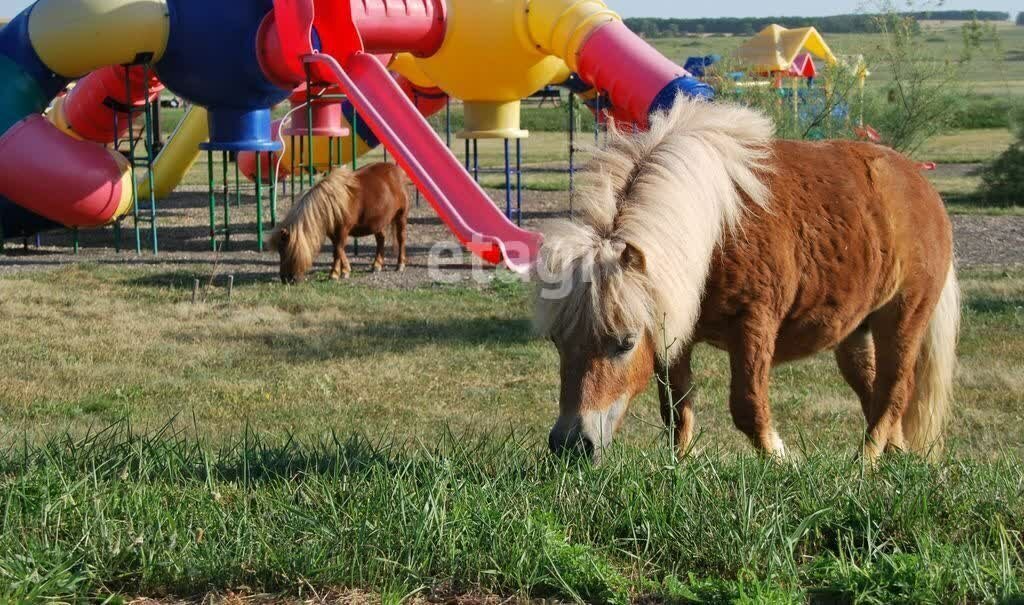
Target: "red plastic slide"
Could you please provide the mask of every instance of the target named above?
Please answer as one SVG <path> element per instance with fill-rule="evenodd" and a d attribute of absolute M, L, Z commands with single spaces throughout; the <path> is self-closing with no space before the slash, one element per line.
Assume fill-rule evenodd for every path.
<path fill-rule="evenodd" d="M 528 271 L 536 258 L 541 242 L 540 234 L 521 229 L 509 220 L 471 177 L 409 100 L 381 63 L 374 56 L 356 51 L 345 59 L 344 67 L 332 56 L 325 54 L 305 55 L 304 61 L 317 65 L 333 76 L 359 112 L 423 193 L 441 218 L 467 249 L 489 262 L 497 264 L 504 261 L 509 268 L 520 273 Z"/>

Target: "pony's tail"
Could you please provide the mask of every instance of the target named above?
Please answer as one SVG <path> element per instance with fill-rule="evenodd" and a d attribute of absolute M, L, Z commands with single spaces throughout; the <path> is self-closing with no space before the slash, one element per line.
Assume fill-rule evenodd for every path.
<path fill-rule="evenodd" d="M 950 404 L 957 361 L 956 349 L 961 317 L 961 298 L 954 267 L 951 263 L 939 301 L 934 311 L 927 330 L 916 367 L 916 388 L 903 419 L 904 437 L 910 450 L 926 455 L 933 455 L 941 452 L 943 441 L 943 431 Z"/>

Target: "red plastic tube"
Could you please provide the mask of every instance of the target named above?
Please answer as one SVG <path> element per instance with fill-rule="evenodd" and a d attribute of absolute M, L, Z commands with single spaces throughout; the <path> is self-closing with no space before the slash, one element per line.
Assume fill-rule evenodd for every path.
<path fill-rule="evenodd" d="M 123 158 L 92 142 L 74 139 L 63 133 L 42 116 L 32 115 L 19 122 L 0 137 L 0 156 L 5 160 L 0 165 L 0 194 L 29 210 L 50 220 L 67 226 L 94 227 L 106 224 L 116 215 L 125 195 L 132 195 L 124 190 L 126 162 Z"/>
<path fill-rule="evenodd" d="M 147 99 L 153 102 L 164 88 L 151 69 L 145 70 L 142 65 L 128 68 L 126 81 L 126 68 L 122 66 L 109 66 L 95 71 L 82 78 L 68 94 L 63 106 L 67 122 L 74 132 L 85 139 L 104 144 L 112 142 L 126 133 L 129 125 L 128 110 L 143 107 Z M 115 115 L 118 130 L 115 134 Z"/>
<path fill-rule="evenodd" d="M 652 104 L 661 91 L 675 79 L 688 75 L 684 69 L 665 57 L 633 32 L 623 22 L 615 21 L 602 26 L 593 32 L 580 49 L 578 59 L 578 73 L 583 80 L 608 93 L 615 107 L 614 115 L 617 119 L 634 123 L 643 128 L 647 128 L 649 115 Z"/>
<path fill-rule="evenodd" d="M 427 57 L 436 53 L 444 40 L 447 14 L 445 0 L 351 0 L 353 17 L 366 51 L 371 54 L 406 52 L 422 57 Z"/>
<path fill-rule="evenodd" d="M 346 57 L 356 52 L 384 55 L 400 51 L 423 57 L 434 55 L 443 43 L 447 25 L 447 8 L 445 0 L 274 0 L 274 9 L 261 25 L 257 37 L 257 51 L 261 67 L 269 79 L 283 87 L 293 87 L 305 79 L 301 57 L 314 52 L 312 41 L 314 28 L 320 42 L 319 51 L 337 57 Z M 316 81 L 331 81 L 331 73 L 317 63 L 310 67 Z"/>

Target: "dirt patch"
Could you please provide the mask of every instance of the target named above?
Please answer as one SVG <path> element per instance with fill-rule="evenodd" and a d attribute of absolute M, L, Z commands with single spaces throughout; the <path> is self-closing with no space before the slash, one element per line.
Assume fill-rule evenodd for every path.
<path fill-rule="evenodd" d="M 215 272 L 218 276 L 235 275 L 236 283 L 271 282 L 277 279 L 277 256 L 272 252 L 257 253 L 256 205 L 251 191 L 243 193 L 240 205 L 233 197 L 228 204 L 231 234 L 229 241 L 213 253 L 209 237 L 209 206 L 206 192 L 181 191 L 159 205 L 159 256 L 149 252 L 149 231 L 141 230 L 142 254 L 135 254 L 135 233 L 129 218 L 121 229 L 121 251 L 117 250 L 115 229 L 109 228 L 80 232 L 79 253 L 74 253 L 72 232 L 52 233 L 24 241 L 22 246 L 8 241 L 5 255 L 0 258 L 0 275 L 17 272 L 47 270 L 82 262 L 131 267 L 144 267 L 159 271 L 187 271 L 204 279 Z M 439 282 L 471 284 L 485 283 L 495 274 L 492 268 L 479 266 L 469 254 L 464 252 L 424 200 L 412 209 L 409 244 L 409 269 L 398 274 L 391 265 L 381 274 L 369 273 L 372 257 L 371 240 L 363 238 L 356 253 L 354 244 L 349 247 L 355 280 L 385 288 L 404 288 Z M 1024 265 L 1024 216 L 973 216 L 953 216 L 957 254 L 961 267 Z M 568 192 L 523 191 L 522 226 L 528 229 L 540 229 L 546 222 L 569 215 Z M 329 270 L 330 258 L 325 248 L 315 270 L 319 279 Z M 505 191 L 487 191 L 500 209 L 505 209 Z M 216 212 L 219 229 L 224 226 L 224 202 L 218 195 Z M 290 195 L 282 193 L 277 216 L 283 215 L 291 205 Z M 269 219 L 269 201 L 264 201 L 264 216 Z M 388 260 L 393 263 L 393 253 L 388 249 Z"/>

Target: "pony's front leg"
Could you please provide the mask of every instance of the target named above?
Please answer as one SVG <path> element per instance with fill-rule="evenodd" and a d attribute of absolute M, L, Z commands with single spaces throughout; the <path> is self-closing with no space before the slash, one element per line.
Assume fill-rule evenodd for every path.
<path fill-rule="evenodd" d="M 679 454 L 686 455 L 692 443 L 695 425 L 694 404 L 694 395 L 692 387 L 691 349 L 686 349 L 679 358 L 667 371 L 662 367 L 656 368 L 662 419 L 668 428 L 674 431 L 674 442 Z"/>
<path fill-rule="evenodd" d="M 348 237 L 348 232 L 343 232 L 334 242 L 334 261 L 330 275 L 330 280 L 349 279 L 351 274 L 351 267 L 345 251 L 345 247 Z"/>
<path fill-rule="evenodd" d="M 383 271 L 384 261 L 385 236 L 382 232 L 374 234 L 376 242 L 376 254 L 372 266 L 372 270 L 375 274 Z"/>
<path fill-rule="evenodd" d="M 766 325 L 746 323 L 740 330 L 729 352 L 731 372 L 730 399 L 730 409 L 735 426 L 750 439 L 755 448 L 771 456 L 784 459 L 786 452 L 785 445 L 773 427 L 768 392 L 777 330 Z"/>

